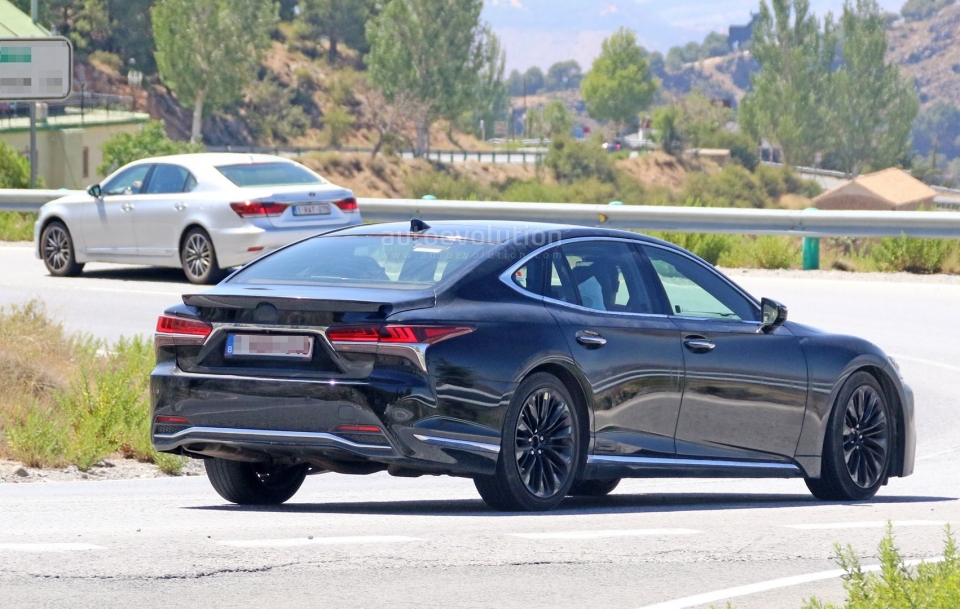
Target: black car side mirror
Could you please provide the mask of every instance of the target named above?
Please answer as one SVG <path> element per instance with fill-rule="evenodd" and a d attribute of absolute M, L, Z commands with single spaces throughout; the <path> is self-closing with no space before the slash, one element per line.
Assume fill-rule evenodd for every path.
<path fill-rule="evenodd" d="M 764 297 L 761 304 L 762 312 L 762 320 L 760 332 L 767 333 L 771 333 L 781 326 L 787 321 L 788 315 L 788 308 L 784 305 L 776 301 Z"/>
<path fill-rule="evenodd" d="M 94 184 L 87 188 L 87 193 L 91 196 L 98 199 L 102 197 L 102 190 L 100 184 Z"/>

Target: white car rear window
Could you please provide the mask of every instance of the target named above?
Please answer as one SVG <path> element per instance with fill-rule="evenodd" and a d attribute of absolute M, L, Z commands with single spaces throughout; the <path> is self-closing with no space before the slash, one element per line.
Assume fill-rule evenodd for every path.
<path fill-rule="evenodd" d="M 289 186 L 296 185 L 317 185 L 328 184 L 325 180 L 298 164 L 285 162 L 278 162 L 274 163 L 260 163 L 222 166 L 217 167 L 218 171 L 238 187 L 245 187 Z"/>

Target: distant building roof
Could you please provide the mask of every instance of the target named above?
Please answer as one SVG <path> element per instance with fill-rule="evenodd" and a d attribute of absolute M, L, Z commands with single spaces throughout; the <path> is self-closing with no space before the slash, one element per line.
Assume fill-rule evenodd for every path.
<path fill-rule="evenodd" d="M 891 168 L 876 173 L 860 176 L 841 185 L 817 197 L 814 202 L 819 209 L 835 209 L 906 210 L 917 209 L 921 206 L 928 203 L 932 204 L 938 193 L 930 187 L 898 168 Z"/>
<path fill-rule="evenodd" d="M 51 35 L 46 29 L 36 24 L 34 24 L 30 16 L 24 13 L 8 0 L 0 0 L 0 37 L 47 37 Z"/>

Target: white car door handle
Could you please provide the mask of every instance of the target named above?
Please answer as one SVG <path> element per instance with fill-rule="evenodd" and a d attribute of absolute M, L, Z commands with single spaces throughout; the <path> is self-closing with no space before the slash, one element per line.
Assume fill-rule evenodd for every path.
<path fill-rule="evenodd" d="M 182 202 L 178 202 L 174 207 L 174 209 L 181 212 L 185 210 L 188 206 L 186 204 Z"/>
<path fill-rule="evenodd" d="M 129 212 L 134 210 L 135 206 L 131 203 L 124 203 L 121 208 L 123 212 Z"/>

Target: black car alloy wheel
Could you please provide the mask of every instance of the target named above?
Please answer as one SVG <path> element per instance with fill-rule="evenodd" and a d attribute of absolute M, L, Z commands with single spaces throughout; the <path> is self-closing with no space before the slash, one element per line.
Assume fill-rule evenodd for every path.
<path fill-rule="evenodd" d="M 821 461 L 821 475 L 819 479 L 807 479 L 807 486 L 816 497 L 822 500 L 837 501 L 865 500 L 873 497 L 886 480 L 891 462 L 891 448 L 894 439 L 891 412 L 882 388 L 876 378 L 865 372 L 856 372 L 846 381 L 838 395 L 827 429 Z"/>
<path fill-rule="evenodd" d="M 533 375 L 520 384 L 505 418 L 500 456 L 495 475 L 475 477 L 475 484 L 482 497 L 493 508 L 506 511 L 531 511 L 551 509 L 560 503 L 569 491 L 578 472 L 581 452 L 580 415 L 574 400 L 564 385 L 555 376 L 542 373 Z"/>
<path fill-rule="evenodd" d="M 573 467 L 572 459 L 574 454 L 571 407 L 561 395 L 547 387 L 539 390 L 528 397 L 521 411 L 517 426 L 515 448 L 516 463 L 521 479 L 529 492 L 540 498 L 552 497 L 569 477 Z"/>
<path fill-rule="evenodd" d="M 884 472 L 888 454 L 887 418 L 880 394 L 871 386 L 863 385 L 858 388 L 848 400 L 844 417 L 843 432 L 843 444 L 844 458 L 848 472 L 852 480 L 861 488 L 869 488 L 877 483 Z"/>

